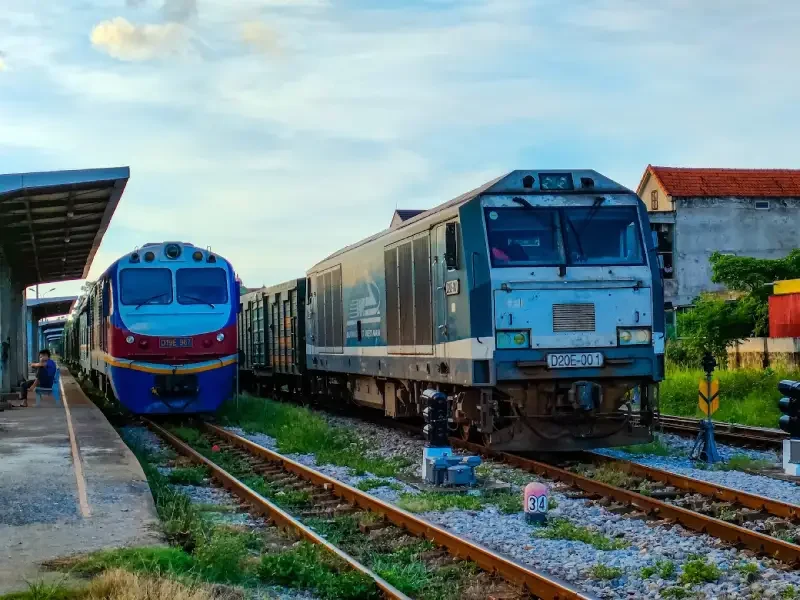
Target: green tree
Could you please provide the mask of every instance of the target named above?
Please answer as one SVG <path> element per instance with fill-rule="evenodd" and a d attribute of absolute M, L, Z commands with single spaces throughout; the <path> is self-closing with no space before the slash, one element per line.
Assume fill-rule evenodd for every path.
<path fill-rule="evenodd" d="M 752 322 L 752 330 L 747 336 L 768 336 L 768 298 L 772 291 L 771 283 L 779 280 L 800 278 L 800 249 L 794 249 L 786 257 L 778 259 L 761 259 L 749 257 L 729 256 L 716 252 L 711 255 L 710 262 L 712 269 L 712 281 L 726 286 L 729 290 L 741 292 L 742 296 L 737 303 L 738 311 L 749 317 Z"/>
<path fill-rule="evenodd" d="M 708 351 L 714 354 L 723 365 L 727 360 L 726 349 L 728 345 L 751 335 L 753 327 L 753 321 L 750 311 L 752 307 L 744 303 L 727 301 L 713 294 L 705 293 L 697 298 L 692 309 L 678 315 L 678 329 L 680 333 L 682 350 L 685 354 L 684 361 L 698 364 L 704 352 Z"/>

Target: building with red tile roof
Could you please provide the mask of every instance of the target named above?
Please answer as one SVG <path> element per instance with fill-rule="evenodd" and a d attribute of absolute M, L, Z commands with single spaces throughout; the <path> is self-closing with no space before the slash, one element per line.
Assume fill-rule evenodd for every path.
<path fill-rule="evenodd" d="M 659 252 L 663 265 L 665 300 L 674 306 L 688 306 L 702 291 L 722 291 L 721 287 L 711 281 L 711 268 L 708 260 L 713 251 L 762 258 L 776 258 L 784 256 L 797 245 L 800 228 L 800 169 L 745 169 L 669 167 L 648 165 L 636 191 L 647 206 L 653 230 L 657 232 Z"/>

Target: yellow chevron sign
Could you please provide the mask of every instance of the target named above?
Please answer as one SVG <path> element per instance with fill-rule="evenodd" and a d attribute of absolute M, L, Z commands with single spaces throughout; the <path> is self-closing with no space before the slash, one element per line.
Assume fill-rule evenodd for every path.
<path fill-rule="evenodd" d="M 707 415 L 713 415 L 719 408 L 719 379 L 714 379 L 710 381 L 703 379 L 699 381 L 699 395 L 698 406 L 701 412 Z"/>

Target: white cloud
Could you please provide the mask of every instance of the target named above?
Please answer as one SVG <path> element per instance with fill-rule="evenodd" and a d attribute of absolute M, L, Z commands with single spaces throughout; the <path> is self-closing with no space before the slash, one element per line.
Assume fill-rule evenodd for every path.
<path fill-rule="evenodd" d="M 8 68 L 7 67 L 5 60 L 4 55 L 1 51 L 0 53 L 0 72 L 4 71 Z"/>
<path fill-rule="evenodd" d="M 86 29 L 117 12 L 79 11 L 54 17 L 43 3 L 33 18 L 21 8 L 12 15 L 0 13 L 3 49 L 14 57 L 14 94 L 0 92 L 0 153 L 15 170 L 130 165 L 133 175 L 92 270 L 93 277 L 132 246 L 169 237 L 206 245 L 232 260 L 249 284 L 270 283 L 296 276 L 330 252 L 386 227 L 394 207 L 429 208 L 513 168 L 588 166 L 634 188 L 646 163 L 736 166 L 788 166 L 800 128 L 793 112 L 800 90 L 790 59 L 796 54 L 800 4 L 776 0 L 767 11 L 753 11 L 755 0 L 664 0 L 662 6 L 629 0 L 586 0 L 563 7 L 551 0 L 450 0 L 361 9 L 321 0 L 204 0 L 197 15 L 193 2 L 150 0 L 140 7 L 143 20 L 173 19 L 158 25 L 134 25 L 120 18 L 103 22 L 95 47 L 132 65 L 86 58 Z M 213 41 L 214 53 L 201 62 L 146 60 L 195 51 L 198 38 Z M 267 60 L 242 51 L 242 44 L 271 53 L 279 40 L 283 60 Z M 123 0 L 104 0 L 102 10 L 117 11 Z M 17 85 L 17 77 L 28 77 L 29 85 Z"/>
<path fill-rule="evenodd" d="M 241 36 L 244 43 L 255 51 L 267 54 L 274 54 L 279 51 L 278 38 L 277 32 L 262 22 L 258 21 L 250 21 L 242 24 L 241 29 Z"/>
<path fill-rule="evenodd" d="M 191 33 L 184 25 L 174 23 L 136 25 L 121 16 L 110 20 L 101 22 L 93 28 L 90 38 L 93 45 L 113 57 L 128 61 L 137 61 L 150 60 L 178 54 L 185 54 L 189 51 L 191 43 Z"/>

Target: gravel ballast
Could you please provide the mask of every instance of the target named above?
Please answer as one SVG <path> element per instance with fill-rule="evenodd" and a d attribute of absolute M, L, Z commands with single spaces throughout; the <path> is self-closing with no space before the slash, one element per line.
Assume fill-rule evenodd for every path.
<path fill-rule="evenodd" d="M 683 564 L 699 555 L 717 566 L 721 573 L 717 581 L 690 586 L 692 597 L 723 598 L 779 597 L 790 585 L 800 590 L 800 573 L 783 570 L 783 565 L 772 560 L 756 558 L 749 551 L 738 551 L 709 536 L 688 531 L 679 526 L 619 515 L 608 511 L 596 502 L 571 497 L 556 490 L 550 491 L 558 506 L 549 513 L 549 519 L 566 518 L 573 524 L 600 532 L 612 540 L 625 540 L 627 547 L 617 550 L 600 550 L 584 542 L 536 537 L 537 527 L 526 522 L 523 513 L 505 514 L 490 504 L 479 510 L 453 510 L 422 513 L 422 517 L 462 536 L 505 554 L 525 564 L 570 582 L 579 588 L 603 598 L 661 598 L 664 590 L 682 585 L 677 581 Z M 408 473 L 419 476 L 424 442 L 404 432 L 348 418 L 319 413 L 333 425 L 341 426 L 361 437 L 372 454 L 388 458 L 400 455 L 414 462 Z M 374 476 L 369 474 L 355 475 L 349 468 L 317 464 L 314 455 L 286 455 L 350 485 Z M 489 462 L 480 469 L 487 477 L 509 482 L 546 481 L 514 468 Z M 644 578 L 641 569 L 654 566 L 658 561 L 672 561 L 676 567 L 675 575 L 664 581 L 657 574 Z M 273 438 L 267 435 L 244 432 L 240 429 L 230 428 L 234 432 L 263 446 L 279 451 Z M 597 579 L 592 570 L 597 564 L 620 569 L 623 574 L 610 580 Z M 372 495 L 395 503 L 402 492 L 382 487 L 368 491 Z M 748 561 L 758 564 L 758 573 L 749 578 L 736 569 Z M 381 478 L 403 486 L 403 491 L 417 493 L 416 489 L 400 480 Z M 702 471 L 710 475 L 720 476 L 741 475 L 735 472 Z M 762 452 L 752 458 L 764 459 Z M 741 454 L 738 449 L 730 454 Z"/>
<path fill-rule="evenodd" d="M 737 470 L 715 470 L 707 468 L 700 468 L 687 457 L 694 442 L 676 435 L 664 434 L 661 439 L 668 446 L 684 454 L 672 456 L 636 455 L 617 449 L 608 449 L 596 450 L 597 453 L 627 460 L 711 483 L 786 502 L 800 505 L 800 487 L 795 483 L 774 478 Z M 765 461 L 769 463 L 780 463 L 776 452 L 742 449 L 718 444 L 718 450 L 725 461 L 736 455 L 745 455 L 754 460 Z"/>

